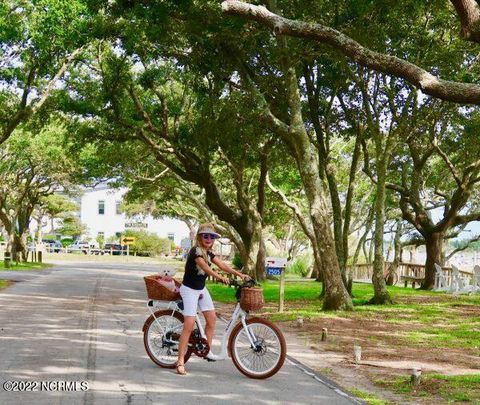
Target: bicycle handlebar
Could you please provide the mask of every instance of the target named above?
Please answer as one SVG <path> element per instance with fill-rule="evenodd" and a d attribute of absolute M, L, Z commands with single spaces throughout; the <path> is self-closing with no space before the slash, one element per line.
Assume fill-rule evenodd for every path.
<path fill-rule="evenodd" d="M 248 279 L 250 280 L 240 282 L 236 280 L 232 279 L 229 284 L 231 286 L 233 286 L 237 288 L 245 288 L 257 286 L 260 285 L 253 279 Z"/>

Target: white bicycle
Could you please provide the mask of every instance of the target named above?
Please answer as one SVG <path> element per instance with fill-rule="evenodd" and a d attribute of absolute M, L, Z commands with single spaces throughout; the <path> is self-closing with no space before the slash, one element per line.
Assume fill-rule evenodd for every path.
<path fill-rule="evenodd" d="M 286 344 L 284 336 L 277 326 L 268 320 L 256 317 L 249 318 L 249 313 L 241 308 L 240 302 L 241 289 L 255 285 L 254 281 L 250 280 L 240 284 L 234 280 L 230 284 L 236 287 L 237 304 L 229 321 L 226 326 L 221 341 L 221 354 L 213 356 L 215 360 L 224 360 L 230 356 L 234 364 L 240 372 L 250 378 L 261 379 L 269 378 L 278 372 L 283 365 L 286 355 Z M 143 326 L 145 348 L 150 359 L 159 366 L 165 368 L 174 368 L 178 355 L 178 342 L 183 328 L 182 301 L 163 301 L 149 300 L 147 305 L 151 314 Z M 202 324 L 197 312 L 196 319 L 196 326 L 190 338 L 184 360 L 185 364 L 193 353 L 205 359 L 210 350 Z"/>

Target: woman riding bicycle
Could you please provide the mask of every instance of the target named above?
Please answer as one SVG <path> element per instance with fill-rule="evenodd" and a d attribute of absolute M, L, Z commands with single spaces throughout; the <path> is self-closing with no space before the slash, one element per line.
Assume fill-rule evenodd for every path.
<path fill-rule="evenodd" d="M 206 322 L 205 331 L 210 348 L 215 330 L 216 315 L 212 299 L 205 285 L 206 278 L 210 275 L 225 284 L 230 283 L 228 279 L 220 275 L 211 268 L 212 263 L 218 266 L 221 270 L 239 277 L 245 280 L 250 277 L 233 269 L 214 255 L 211 250 L 215 241 L 220 235 L 215 232 L 214 225 L 210 223 L 206 223 L 199 226 L 196 237 L 195 244 L 190 251 L 187 258 L 182 286 L 180 288 L 180 294 L 182 298 L 184 307 L 183 312 L 184 320 L 182 333 L 179 340 L 178 359 L 176 365 L 176 370 L 178 374 L 185 375 L 184 357 L 190 336 L 195 325 L 195 318 L 198 306 L 204 315 Z M 206 358 L 214 359 L 210 352 Z"/>

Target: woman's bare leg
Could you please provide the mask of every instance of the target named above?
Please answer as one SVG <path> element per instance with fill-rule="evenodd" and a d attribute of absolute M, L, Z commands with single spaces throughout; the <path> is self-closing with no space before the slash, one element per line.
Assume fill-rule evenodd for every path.
<path fill-rule="evenodd" d="M 184 316 L 184 323 L 182 332 L 180 338 L 179 342 L 178 355 L 177 364 L 182 365 L 184 364 L 184 357 L 188 344 L 189 339 L 194 327 L 195 323 L 195 316 Z"/>
<path fill-rule="evenodd" d="M 209 311 L 204 311 L 203 314 L 205 318 L 206 321 L 205 332 L 209 346 L 210 346 L 211 349 L 213 337 L 215 332 L 216 317 L 216 313 L 214 309 Z"/>

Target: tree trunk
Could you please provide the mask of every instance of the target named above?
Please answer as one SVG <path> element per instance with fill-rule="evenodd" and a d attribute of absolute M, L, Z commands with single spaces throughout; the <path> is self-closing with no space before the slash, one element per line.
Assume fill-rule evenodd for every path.
<path fill-rule="evenodd" d="M 318 274 L 317 265 L 316 261 L 314 261 L 311 266 L 305 278 L 316 279 Z"/>
<path fill-rule="evenodd" d="M 425 277 L 420 289 L 426 290 L 430 290 L 434 288 L 435 280 L 435 269 L 434 264 L 436 263 L 442 266 L 443 264 L 443 244 L 444 234 L 440 232 L 425 235 L 426 249 Z"/>
<path fill-rule="evenodd" d="M 366 253 L 364 248 L 366 239 L 371 229 L 372 223 L 373 223 L 374 213 L 374 209 L 370 209 L 365 223 L 365 229 L 357 245 L 353 258 L 351 265 L 354 266 L 357 264 L 359 255 L 360 255 L 360 251 L 363 249 L 365 256 L 365 261 L 367 261 L 367 258 Z"/>
<path fill-rule="evenodd" d="M 387 289 L 384 276 L 384 235 L 385 213 L 385 197 L 386 191 L 385 187 L 386 175 L 387 158 L 378 156 L 377 159 L 377 180 L 376 187 L 375 210 L 374 248 L 374 257 L 372 281 L 374 289 L 374 296 L 370 301 L 371 304 L 386 304 L 393 303 Z"/>
<path fill-rule="evenodd" d="M 23 261 L 21 262 L 26 262 L 28 258 L 27 243 L 27 234 L 17 235 L 16 233 L 12 235 L 13 244 L 12 242 L 12 260 L 18 262 Z"/>
<path fill-rule="evenodd" d="M 344 252 L 343 235 L 343 226 L 342 211 L 337 184 L 337 180 L 334 174 L 334 169 L 328 165 L 326 169 L 326 176 L 329 187 L 333 219 L 333 230 L 335 245 L 335 249 L 343 279 L 346 266 L 346 260 Z M 344 284 L 346 281 L 344 278 Z"/>
<path fill-rule="evenodd" d="M 253 277 L 257 280 L 265 280 L 265 258 L 266 254 L 261 223 L 258 223 L 252 226 L 252 230 L 250 235 L 243 235 L 242 240 L 243 246 L 239 247 L 240 254 L 243 267 L 243 272 Z"/>
<path fill-rule="evenodd" d="M 398 219 L 393 243 L 394 251 L 394 256 L 393 261 L 390 268 L 390 272 L 391 276 L 390 275 L 387 281 L 387 285 L 393 285 L 393 275 L 397 270 L 401 261 L 402 248 L 401 243 L 402 229 L 403 231 L 402 222 Z"/>
<path fill-rule="evenodd" d="M 264 280 L 265 278 L 265 267 L 266 251 L 265 244 L 263 239 L 260 239 L 259 247 L 257 255 L 256 266 L 256 279 L 259 280 Z"/>
<path fill-rule="evenodd" d="M 329 187 L 333 218 L 333 230 L 335 245 L 335 249 L 339 265 L 342 280 L 350 296 L 352 296 L 351 287 L 349 290 L 349 284 L 346 273 L 347 257 L 348 252 L 345 251 L 343 231 L 343 226 L 342 211 L 338 188 L 337 187 L 337 181 L 334 174 L 334 169 L 329 165 L 326 170 L 326 175 Z"/>
<path fill-rule="evenodd" d="M 38 243 L 42 243 L 43 235 L 43 228 L 42 224 L 43 220 L 43 215 L 39 215 L 39 216 L 37 219 L 37 237 L 36 239 Z"/>
<path fill-rule="evenodd" d="M 349 180 L 344 212 L 343 235 L 343 244 L 344 264 L 343 271 L 346 276 L 347 282 L 347 290 L 350 296 L 353 296 L 352 290 L 353 286 L 353 280 L 351 274 L 347 274 L 347 263 L 349 255 L 349 246 L 348 242 L 349 238 L 352 208 L 353 196 L 354 196 L 355 182 L 357 169 L 361 151 L 361 144 L 362 134 L 360 130 L 359 131 L 356 138 L 354 150 L 352 156 L 352 162 L 350 167 Z"/>
<path fill-rule="evenodd" d="M 372 263 L 373 262 L 372 257 L 374 257 L 374 245 L 373 234 L 372 237 L 368 242 L 369 243 L 368 247 L 368 251 L 369 252 L 365 251 L 367 264 L 368 263 Z"/>
<path fill-rule="evenodd" d="M 302 157 L 296 160 L 305 190 L 306 196 L 309 203 L 310 215 L 317 243 L 319 255 L 321 258 L 321 268 L 324 276 L 325 294 L 323 305 L 323 310 L 349 310 L 353 309 L 353 304 L 344 284 L 341 276 L 340 269 L 335 249 L 335 245 L 332 234 L 329 221 L 328 209 L 317 168 L 318 168 L 317 159 L 312 149 L 308 138 L 305 133 L 301 143 Z"/>

